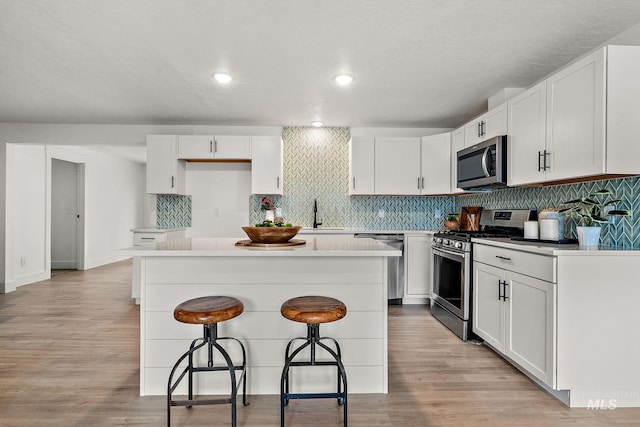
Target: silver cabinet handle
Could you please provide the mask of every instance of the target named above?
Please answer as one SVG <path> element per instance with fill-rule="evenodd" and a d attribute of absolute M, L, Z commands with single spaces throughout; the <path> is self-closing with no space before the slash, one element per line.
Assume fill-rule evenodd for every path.
<path fill-rule="evenodd" d="M 213 140 L 210 140 L 210 152 L 213 153 Z"/>
<path fill-rule="evenodd" d="M 497 255 L 495 257 L 499 259 L 510 261 L 511 261 L 511 258 L 510 257 L 506 257 Z"/>
<path fill-rule="evenodd" d="M 171 188 L 174 188 L 174 183 L 175 179 L 173 175 L 171 178 Z"/>
<path fill-rule="evenodd" d="M 418 177 L 417 180 L 417 187 L 418 189 L 422 188 L 420 186 L 420 177 Z"/>
<path fill-rule="evenodd" d="M 353 182 L 352 187 L 355 191 L 356 187 L 356 178 L 355 175 L 352 179 Z"/>
<path fill-rule="evenodd" d="M 280 179 L 278 175 L 277 180 L 277 184 L 276 188 L 278 188 L 279 190 L 280 186 Z"/>
<path fill-rule="evenodd" d="M 214 139 L 214 153 L 217 153 L 218 149 L 217 151 L 217 140 Z"/>

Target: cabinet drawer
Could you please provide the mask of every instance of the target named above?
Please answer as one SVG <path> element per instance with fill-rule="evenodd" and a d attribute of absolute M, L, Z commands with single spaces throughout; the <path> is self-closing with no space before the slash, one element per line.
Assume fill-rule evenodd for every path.
<path fill-rule="evenodd" d="M 555 265 L 555 258 L 547 256 L 503 248 L 478 244 L 474 244 L 473 250 L 474 260 L 479 262 L 540 279 L 545 281 L 554 283 L 556 282 Z"/>
<path fill-rule="evenodd" d="M 141 233 L 136 232 L 134 235 L 134 240 L 133 244 L 134 246 L 146 244 L 150 243 L 161 242 L 166 240 L 166 233 L 154 233 L 148 232 L 150 233 L 140 232 Z"/>

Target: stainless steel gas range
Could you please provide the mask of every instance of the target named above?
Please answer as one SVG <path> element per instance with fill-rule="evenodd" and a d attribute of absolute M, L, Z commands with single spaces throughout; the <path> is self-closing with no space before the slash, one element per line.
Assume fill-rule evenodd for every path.
<path fill-rule="evenodd" d="M 442 232 L 434 234 L 432 246 L 433 252 L 433 296 L 431 300 L 431 314 L 466 342 L 472 335 L 472 310 L 473 280 L 472 276 L 473 266 L 473 255 L 471 238 L 479 238 L 523 236 L 524 222 L 530 219 L 535 219 L 535 211 L 520 209 L 507 209 L 505 210 L 483 210 L 480 219 L 480 230 L 462 230 Z"/>

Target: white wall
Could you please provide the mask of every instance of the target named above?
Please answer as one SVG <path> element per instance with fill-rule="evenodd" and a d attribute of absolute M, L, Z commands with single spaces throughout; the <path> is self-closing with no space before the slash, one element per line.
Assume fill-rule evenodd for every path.
<path fill-rule="evenodd" d="M 188 162 L 186 176 L 186 193 L 192 196 L 192 226 L 188 229 L 187 236 L 202 237 L 246 237 L 241 228 L 249 223 L 249 200 L 251 193 L 251 168 L 250 163 L 198 163 Z"/>
<path fill-rule="evenodd" d="M 90 268 L 123 259 L 112 254 L 115 249 L 131 246 L 132 240 L 130 230 L 142 222 L 143 212 L 145 173 L 144 165 L 126 160 L 85 147 L 71 146 L 51 146 L 24 144 L 6 144 L 7 154 L 5 264 L 5 291 L 9 292 L 22 285 L 50 277 L 51 245 L 51 163 L 53 158 L 84 164 L 85 180 L 85 195 L 83 216 L 85 221 L 84 236 L 84 268 Z"/>

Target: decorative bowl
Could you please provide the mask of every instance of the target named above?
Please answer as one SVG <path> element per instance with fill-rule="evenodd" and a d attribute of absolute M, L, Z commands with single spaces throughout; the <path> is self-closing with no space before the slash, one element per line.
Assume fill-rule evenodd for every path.
<path fill-rule="evenodd" d="M 300 226 L 284 227 L 242 227 L 243 230 L 252 241 L 258 243 L 283 243 L 287 242 L 297 234 L 301 228 Z"/>

